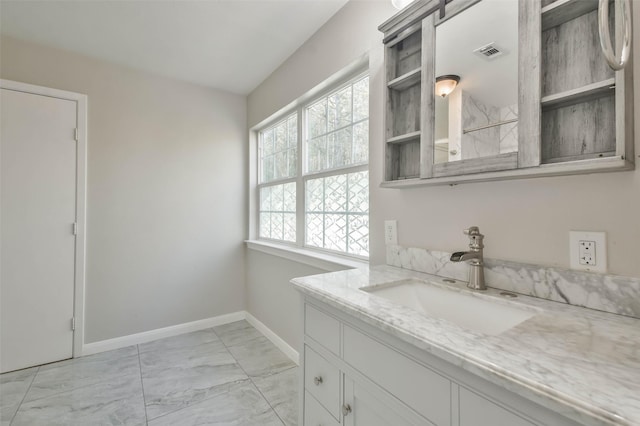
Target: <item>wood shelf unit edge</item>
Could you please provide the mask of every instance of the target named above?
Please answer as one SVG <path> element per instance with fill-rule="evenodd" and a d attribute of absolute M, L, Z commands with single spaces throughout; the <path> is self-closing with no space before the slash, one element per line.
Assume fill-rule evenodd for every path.
<path fill-rule="evenodd" d="M 615 78 L 610 78 L 605 80 L 587 85 L 574 89 L 550 95 L 545 96 L 541 98 L 541 103 L 543 110 L 554 108 L 559 108 L 599 98 L 605 96 L 613 96 L 616 94 L 611 90 L 615 88 L 616 80 Z"/>
<path fill-rule="evenodd" d="M 402 75 L 392 80 L 387 83 L 388 88 L 399 91 L 404 90 L 415 85 L 420 83 L 421 75 L 421 69 L 417 68 Z"/>
<path fill-rule="evenodd" d="M 456 185 L 460 184 L 510 180 L 531 178 L 550 177 L 583 174 L 617 172 L 635 170 L 634 162 L 616 156 L 614 157 L 606 157 L 568 162 L 543 164 L 539 166 L 527 168 L 454 176 L 435 177 L 426 179 L 407 179 L 381 182 L 380 187 L 400 189 L 429 186 Z"/>
<path fill-rule="evenodd" d="M 421 136 L 421 131 L 415 131 L 417 132 L 413 132 L 402 135 L 392 137 L 387 140 L 387 144 L 400 144 L 407 143 L 415 141 L 419 141 L 419 140 Z"/>
<path fill-rule="evenodd" d="M 576 18 L 597 9 L 598 7 L 598 0 L 557 0 L 541 9 L 542 19 L 542 31 L 545 31 L 556 26 L 558 26 L 568 21 Z"/>

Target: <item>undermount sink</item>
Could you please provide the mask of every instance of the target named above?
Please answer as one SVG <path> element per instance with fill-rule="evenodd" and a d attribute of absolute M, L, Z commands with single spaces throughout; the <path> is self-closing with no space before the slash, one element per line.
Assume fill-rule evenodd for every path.
<path fill-rule="evenodd" d="M 360 288 L 362 290 L 433 317 L 446 320 L 466 329 L 490 335 L 497 335 L 512 328 L 535 315 L 536 311 L 522 308 L 500 301 L 493 301 L 488 297 L 478 297 L 463 291 L 451 290 L 417 279 L 407 279 L 383 285 Z"/>

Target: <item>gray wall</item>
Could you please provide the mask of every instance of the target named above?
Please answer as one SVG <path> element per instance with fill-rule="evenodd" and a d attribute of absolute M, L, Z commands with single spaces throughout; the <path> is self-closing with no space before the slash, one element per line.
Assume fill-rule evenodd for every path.
<path fill-rule="evenodd" d="M 385 259 L 383 224 L 384 219 L 398 219 L 399 244 L 448 251 L 463 249 L 468 241 L 461 231 L 470 225 L 478 225 L 486 236 L 486 257 L 569 267 L 569 230 L 607 231 L 610 273 L 640 277 L 637 244 L 640 239 L 640 227 L 637 219 L 640 215 L 640 171 L 480 183 L 402 190 L 380 189 L 379 184 L 383 178 L 383 60 L 382 36 L 376 27 L 395 12 L 387 2 L 369 2 L 351 1 L 248 97 L 249 126 L 257 124 L 369 50 L 371 83 L 370 104 L 370 158 L 371 264 L 382 264 Z M 635 68 L 640 74 L 640 31 L 634 34 Z M 640 123 L 640 83 L 635 88 L 635 121 Z M 640 7 L 634 9 L 634 25 L 640 28 Z M 257 277 L 262 263 L 255 265 L 250 257 L 249 266 Z M 250 275 L 248 281 L 248 298 L 253 298 L 254 284 Z M 275 304 L 272 308 L 262 307 L 262 311 L 295 309 Z M 290 328 L 273 328 L 283 336 L 292 334 Z M 636 153 L 640 155 L 640 138 L 636 137 Z M 273 319 L 272 324 L 285 322 Z"/>
<path fill-rule="evenodd" d="M 1 78 L 88 94 L 88 171 L 86 313 L 86 343 L 93 342 L 224 314 L 244 309 L 244 225 L 246 214 L 246 98 L 113 65 L 66 52 L 2 37 Z"/>
<path fill-rule="evenodd" d="M 257 124 L 369 52 L 372 82 L 381 79 L 382 59 L 381 36 L 376 27 L 396 11 L 388 2 L 369 2 L 351 1 L 269 77 L 248 96 L 248 119 L 250 128 Z M 306 265 L 247 249 L 247 310 L 297 350 L 301 342 L 302 326 L 300 322 L 300 298 L 289 282 L 290 278 L 326 272 Z M 377 133 L 382 134 L 382 123 L 380 119 L 382 112 L 381 93 L 371 92 L 371 134 Z M 382 168 L 381 159 L 371 156 L 371 169 Z"/>
<path fill-rule="evenodd" d="M 300 349 L 302 342 L 302 331 L 300 294 L 294 290 L 289 281 L 296 277 L 325 273 L 325 270 L 320 269 L 276 256 L 253 250 L 247 250 L 246 260 L 247 264 L 247 310 L 277 334 L 296 350 Z"/>

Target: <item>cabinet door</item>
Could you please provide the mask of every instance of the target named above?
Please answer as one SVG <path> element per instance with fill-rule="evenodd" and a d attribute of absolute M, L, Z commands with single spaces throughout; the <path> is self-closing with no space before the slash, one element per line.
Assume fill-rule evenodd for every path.
<path fill-rule="evenodd" d="M 460 426 L 500 425 L 519 426 L 535 426 L 534 424 L 515 414 L 493 403 L 466 389 L 461 387 L 460 392 L 459 412 L 460 414 Z"/>
<path fill-rule="evenodd" d="M 337 419 L 339 418 L 340 402 L 340 370 L 309 347 L 305 345 L 304 376 L 305 388 L 321 405 Z"/>
<path fill-rule="evenodd" d="M 384 392 L 369 386 L 356 382 L 348 377 L 345 377 L 344 405 L 342 411 L 345 426 L 413 426 L 418 425 L 433 426 L 433 424 L 414 413 L 408 408 L 396 401 L 389 395 L 385 395 Z M 347 411 L 344 410 L 348 407 Z"/>
<path fill-rule="evenodd" d="M 304 407 L 304 426 L 336 426 L 340 424 L 336 420 L 309 392 L 305 392 Z"/>

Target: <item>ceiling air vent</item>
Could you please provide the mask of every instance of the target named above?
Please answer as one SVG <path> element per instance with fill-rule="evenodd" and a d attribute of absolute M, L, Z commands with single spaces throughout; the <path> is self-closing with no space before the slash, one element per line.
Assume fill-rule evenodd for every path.
<path fill-rule="evenodd" d="M 485 59 L 493 59 L 504 54 L 504 51 L 499 48 L 494 42 L 488 44 L 474 50 L 473 52 L 477 55 L 481 56 Z"/>

